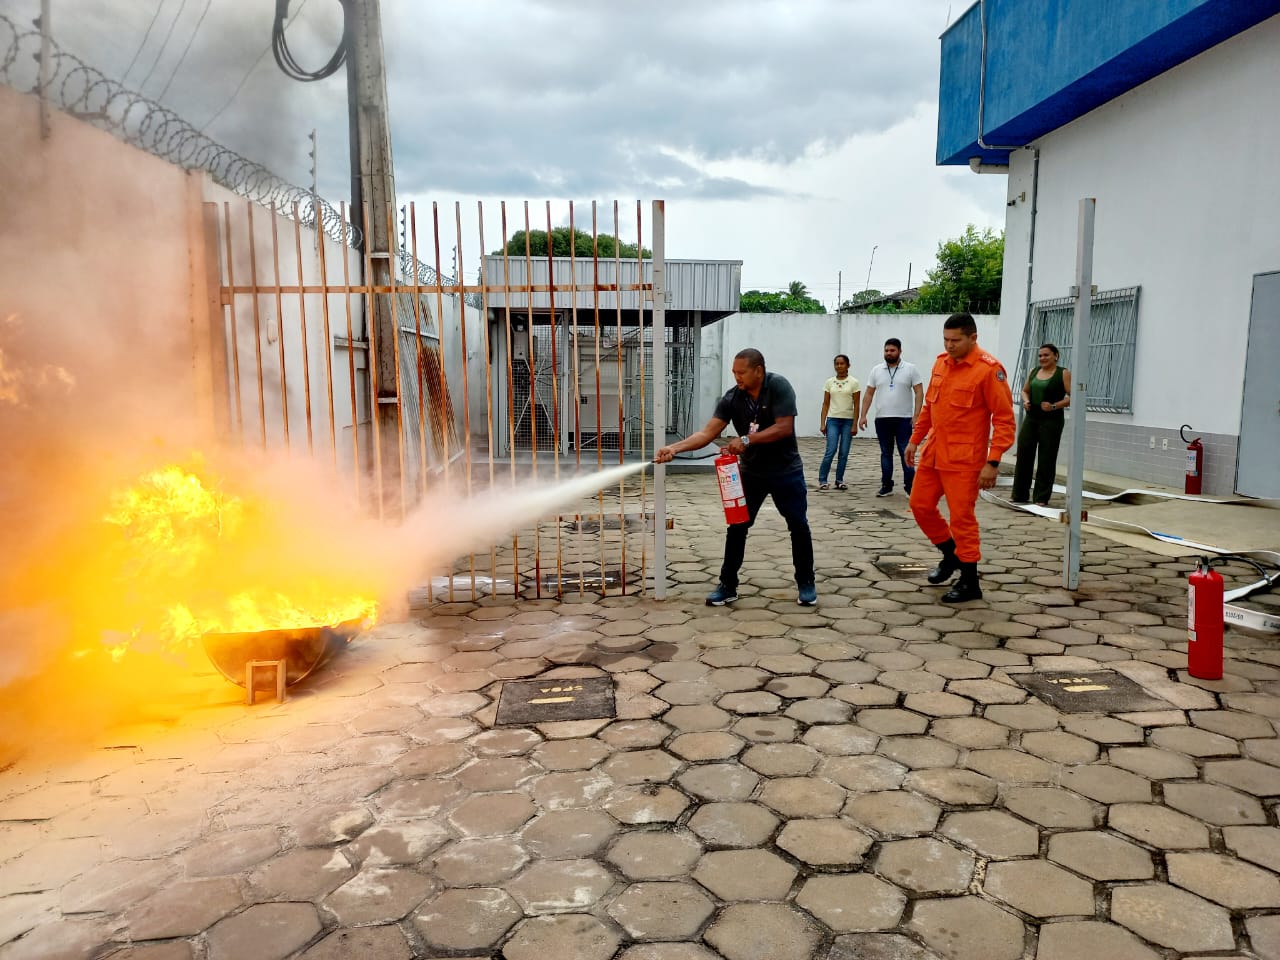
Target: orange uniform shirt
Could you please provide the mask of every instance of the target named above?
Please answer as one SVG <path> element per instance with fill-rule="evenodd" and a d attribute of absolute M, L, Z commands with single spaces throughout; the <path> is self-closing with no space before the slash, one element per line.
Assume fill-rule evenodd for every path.
<path fill-rule="evenodd" d="M 980 470 L 987 461 L 998 461 L 1015 440 L 1015 424 L 1011 395 L 1004 367 L 990 354 L 976 345 L 963 360 L 954 361 L 945 352 L 937 356 L 926 391 L 925 403 L 915 425 L 911 441 L 919 446 L 919 463 L 940 470 Z"/>

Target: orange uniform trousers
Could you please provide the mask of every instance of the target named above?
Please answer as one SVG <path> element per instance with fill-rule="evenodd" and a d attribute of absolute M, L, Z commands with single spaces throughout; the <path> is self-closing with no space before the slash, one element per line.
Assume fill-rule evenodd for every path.
<path fill-rule="evenodd" d="M 981 559 L 979 526 L 974 511 L 979 489 L 979 470 L 939 470 L 931 464 L 919 463 L 910 495 L 909 505 L 919 527 L 932 543 L 939 544 L 951 539 L 955 541 L 957 558 L 963 562 L 977 562 Z M 937 507 L 942 496 L 946 498 L 950 519 L 950 524 Z"/>

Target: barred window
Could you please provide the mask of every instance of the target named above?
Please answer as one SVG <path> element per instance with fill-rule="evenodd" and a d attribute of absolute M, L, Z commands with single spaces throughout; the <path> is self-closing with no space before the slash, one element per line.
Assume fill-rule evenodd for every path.
<path fill-rule="evenodd" d="M 1088 411 L 1114 413 L 1132 413 L 1132 404 L 1140 286 L 1096 292 L 1092 298 L 1087 406 Z M 1015 383 L 1021 386 L 1035 366 L 1038 347 L 1048 341 L 1060 349 L 1060 365 L 1070 370 L 1074 367 L 1072 344 L 1075 301 L 1071 297 L 1031 302 L 1021 346 Z"/>

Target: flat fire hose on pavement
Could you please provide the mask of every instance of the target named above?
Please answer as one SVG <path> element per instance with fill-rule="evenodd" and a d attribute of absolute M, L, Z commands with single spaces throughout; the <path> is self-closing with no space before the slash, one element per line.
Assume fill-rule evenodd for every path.
<path fill-rule="evenodd" d="M 1224 593 L 1224 619 L 1227 623 L 1261 632 L 1280 634 L 1280 616 L 1235 605 L 1230 601 L 1242 599 L 1256 592 L 1264 592 L 1280 584 L 1280 551 L 1264 550 L 1234 551 L 1156 531 L 1135 523 L 1110 519 L 1103 516 L 1089 515 L 1083 522 L 1089 525 L 1145 536 L 1188 549 L 1189 553 L 1206 554 L 1239 559 L 1258 569 L 1260 579 Z M 1139 498 L 1194 501 L 1228 505 L 1274 506 L 1278 501 L 1236 498 L 1226 499 L 1172 493 L 1134 488 L 1111 494 L 1098 494 L 1083 490 L 1082 497 L 1091 501 L 1122 502 Z M 1056 520 L 1063 512 L 1057 508 L 1015 503 L 990 491 L 980 491 L 982 498 L 1005 507 Z M 1012 482 L 1009 478 L 999 478 L 997 486 L 1007 486 Z M 1065 487 L 1055 483 L 1054 492 L 1065 493 Z M 1266 564 L 1276 569 L 1268 573 Z"/>

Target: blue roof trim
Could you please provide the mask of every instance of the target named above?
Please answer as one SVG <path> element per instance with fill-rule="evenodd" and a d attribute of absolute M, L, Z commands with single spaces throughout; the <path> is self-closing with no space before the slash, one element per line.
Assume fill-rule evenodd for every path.
<path fill-rule="evenodd" d="M 1280 0 L 1146 0 L 1130 5 L 1117 5 L 1114 0 L 1060 0 L 1055 4 L 1028 4 L 1023 0 L 987 0 L 988 33 L 987 76 L 983 141 L 1007 147 L 1024 145 L 1280 12 Z M 977 143 L 979 80 L 981 69 L 981 4 L 975 4 L 943 35 L 936 163 L 943 165 L 964 164 L 976 156 L 989 163 L 1007 163 L 1007 151 L 982 150 Z"/>

